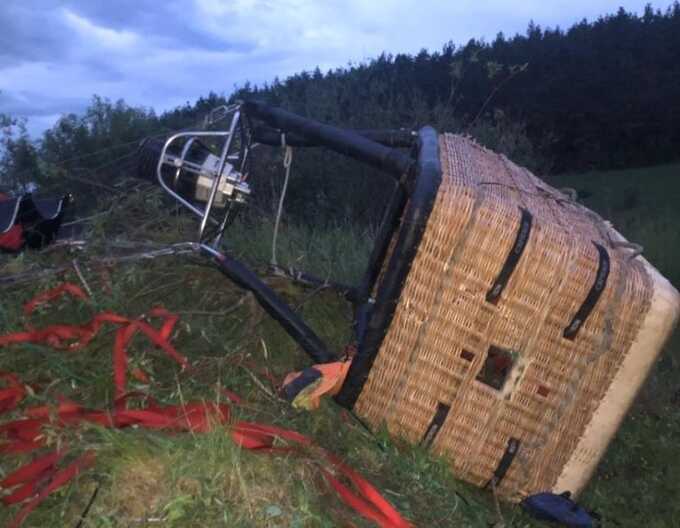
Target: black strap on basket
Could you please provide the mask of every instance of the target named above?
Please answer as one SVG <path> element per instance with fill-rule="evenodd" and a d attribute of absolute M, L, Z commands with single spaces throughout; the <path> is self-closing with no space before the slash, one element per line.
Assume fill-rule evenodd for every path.
<path fill-rule="evenodd" d="M 437 408 L 432 420 L 424 434 L 419 444 L 428 449 L 432 444 L 437 435 L 441 429 L 447 417 L 450 410 L 450 406 L 441 402 L 438 402 Z"/>
<path fill-rule="evenodd" d="M 570 323 L 564 330 L 563 337 L 569 340 L 574 340 L 580 329 L 583 325 L 594 308 L 606 287 L 611 266 L 610 257 L 606 249 L 599 244 L 593 242 L 599 254 L 599 263 L 597 272 L 592 286 L 587 296 Z"/>
<path fill-rule="evenodd" d="M 485 489 L 491 487 L 495 489 L 501 482 L 509 469 L 519 450 L 521 441 L 517 438 L 511 437 L 508 441 L 506 449 L 492 477 L 485 486 Z"/>
<path fill-rule="evenodd" d="M 492 304 L 497 304 L 499 299 L 518 263 L 527 245 L 530 235 L 532 226 L 533 216 L 528 210 L 521 208 L 521 217 L 515 241 L 500 272 L 486 296 L 486 301 Z"/>

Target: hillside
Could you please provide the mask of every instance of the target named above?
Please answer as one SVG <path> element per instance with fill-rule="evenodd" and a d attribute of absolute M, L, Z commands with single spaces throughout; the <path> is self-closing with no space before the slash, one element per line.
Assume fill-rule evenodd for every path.
<path fill-rule="evenodd" d="M 586 205 L 614 223 L 615 227 L 631 241 L 643 244 L 646 257 L 671 280 L 676 287 L 680 287 L 680 230 L 677 228 L 680 214 L 680 165 L 672 164 L 645 168 L 614 171 L 589 172 L 578 174 L 564 174 L 548 177 L 547 180 L 556 187 L 567 187 L 576 189 L 582 202 Z"/>
<path fill-rule="evenodd" d="M 44 189 L 67 189 L 82 197 L 81 204 L 96 206 L 97 195 L 114 183 L 142 138 L 188 128 L 200 128 L 212 109 L 235 99 L 258 98 L 300 114 L 343 127 L 415 129 L 429 123 L 442 132 L 463 132 L 539 174 L 560 174 L 661 165 L 678 161 L 680 102 L 680 3 L 675 2 L 662 12 L 649 7 L 638 15 L 621 10 L 590 21 L 580 21 L 568 28 L 543 28 L 531 22 L 525 35 L 499 35 L 490 42 L 474 40 L 462 45 L 451 42 L 441 48 L 414 54 L 384 54 L 367 61 L 324 72 L 318 69 L 257 86 L 246 83 L 233 93 L 210 94 L 163 113 L 96 96 L 82 115 L 66 114 L 37 141 L 27 135 L 13 116 L 0 115 L 3 136 L 0 140 L 0 187 L 9 190 L 35 183 Z M 371 197 L 379 196 L 386 181 L 367 169 L 357 174 L 335 155 L 300 153 L 296 156 L 289 211 L 301 224 L 334 223 L 350 220 L 361 225 L 376 225 L 381 209 Z M 269 211 L 277 188 L 270 183 L 280 172 L 279 160 L 266 156 L 253 182 L 258 207 Z"/>
<path fill-rule="evenodd" d="M 236 393 L 243 401 L 231 407 L 235 417 L 296 430 L 340 456 L 369 479 L 400 512 L 420 526 L 465 526 L 485 528 L 499 520 L 491 495 L 453 480 L 445 464 L 419 449 L 400 444 L 381 432 L 371 433 L 330 401 L 315 413 L 294 410 L 276 397 L 275 387 L 287 373 L 309 363 L 290 339 L 252 300 L 201 259 L 187 255 L 117 263 L 115 258 L 185 240 L 195 228 L 192 220 L 162 205 L 167 203 L 157 190 L 140 187 L 125 196 L 110 199 L 105 213 L 85 223 L 90 240 L 84 250 L 74 252 L 62 248 L 0 261 L 3 301 L 0 307 L 0 333 L 21 329 L 27 323 L 20 306 L 33 295 L 64 280 L 84 284 L 74 272 L 74 258 L 93 296 L 89 305 L 63 300 L 41 310 L 29 320 L 34 325 L 85 322 L 95 313 L 107 310 L 134 317 L 160 304 L 181 317 L 172 338 L 176 348 L 190 360 L 191 368 L 183 372 L 140 338 L 130 347 L 130 366 L 146 373 L 149 379 L 131 379 L 129 389 L 149 392 L 161 406 L 188 401 L 226 401 Z M 88 425 L 74 430 L 53 429 L 50 444 L 71 446 L 77 454 L 86 448 L 95 451 L 98 463 L 71 485 L 50 498 L 31 515 L 26 526 L 75 526 L 97 490 L 82 527 L 129 526 L 370 526 L 346 508 L 320 478 L 318 461 L 312 456 L 254 454 L 237 448 L 223 425 L 206 434 L 169 433 L 139 428 L 117 430 Z M 680 411 L 678 382 L 680 341 L 676 335 L 583 497 L 583 503 L 603 515 L 604 526 L 675 527 L 679 518 L 677 438 L 680 434 Z M 551 183 L 576 188 L 590 206 L 610 217 L 630 239 L 645 245 L 645 254 L 679 285 L 680 277 L 677 222 L 678 166 L 663 166 L 640 170 L 560 176 Z M 0 352 L 0 370 L 18 373 L 32 388 L 21 407 L 53 403 L 61 397 L 96 409 L 111 404 L 113 333 L 104 331 L 84 350 L 73 352 L 56 351 L 45 345 L 15 345 Z M 349 338 L 351 315 L 348 304 L 330 290 L 307 290 L 265 274 L 271 227 L 265 220 L 234 225 L 226 237 L 230 250 L 252 264 L 310 322 L 316 331 L 338 351 Z M 288 227 L 280 244 L 281 259 L 321 275 L 356 282 L 372 240 L 365 232 L 347 225 L 330 230 Z M 519 508 L 502 505 L 506 526 L 532 527 L 541 525 L 528 519 Z M 7 475 L 25 457 L 4 455 L 0 462 L 0 475 Z M 23 274 L 61 267 L 67 271 L 11 283 L 11 277 L 27 279 Z M 17 508 L 1 507 L 0 524 L 7 525 Z"/>
<path fill-rule="evenodd" d="M 531 21 L 525 35 L 499 35 L 491 41 L 473 40 L 461 46 L 451 41 L 440 50 L 423 50 L 416 55 L 386 54 L 369 61 L 328 72 L 303 72 L 262 87 L 245 86 L 236 97 L 254 96 L 314 118 L 360 128 L 436 126 L 441 131 L 464 131 L 476 136 L 490 134 L 476 129 L 483 124 L 494 129 L 503 128 L 507 121 L 521 126 L 514 132 L 519 140 L 524 135 L 533 146 L 533 165 L 555 173 L 654 165 L 678 160 L 677 145 L 680 140 L 675 124 L 680 116 L 680 88 L 678 84 L 680 43 L 680 4 L 676 1 L 662 13 L 648 5 L 640 16 L 621 9 L 593 20 L 580 20 L 568 28 L 543 28 Z M 505 152 L 517 160 L 517 152 Z M 495 130 L 496 139 L 504 134 Z M 517 147 L 507 143 L 505 149 Z"/>

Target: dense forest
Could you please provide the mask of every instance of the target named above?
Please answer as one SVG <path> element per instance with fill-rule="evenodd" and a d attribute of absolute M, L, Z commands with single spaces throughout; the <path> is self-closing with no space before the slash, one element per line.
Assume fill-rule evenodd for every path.
<path fill-rule="evenodd" d="M 665 11 L 655 11 L 649 5 L 640 16 L 621 10 L 593 21 L 584 20 L 567 29 L 544 28 L 530 22 L 526 34 L 507 37 L 500 33 L 491 43 L 475 39 L 460 47 L 448 42 L 440 51 L 422 51 L 416 55 L 384 54 L 372 60 L 323 73 L 318 69 L 260 86 L 245 85 L 227 97 L 212 93 L 196 102 L 158 115 L 151 109 L 132 107 L 121 101 L 114 103 L 96 96 L 85 115 L 66 115 L 37 142 L 28 136 L 20 119 L 2 115 L 2 157 L 0 161 L 0 185 L 12 190 L 35 183 L 44 188 L 67 187 L 91 197 L 113 185 L 115 179 L 128 164 L 140 138 L 186 127 L 201 126 L 202 118 L 216 105 L 239 99 L 258 98 L 320 120 L 344 126 L 361 128 L 400 127 L 414 128 L 428 123 L 440 130 L 468 133 L 478 140 L 542 174 L 651 165 L 679 159 L 680 129 L 680 5 L 677 1 Z M 290 210 L 304 221 L 318 221 L 320 210 L 329 218 L 375 219 L 370 182 L 350 189 L 346 182 L 348 172 L 356 173 L 359 182 L 369 169 L 351 167 L 328 153 L 305 153 L 296 158 L 297 178 L 292 181 Z M 262 161 L 265 176 L 254 181 L 260 206 L 270 208 L 279 187 L 271 184 L 276 159 L 274 153 Z"/>
<path fill-rule="evenodd" d="M 526 34 L 507 38 L 501 33 L 490 43 L 474 40 L 459 48 L 450 43 L 437 52 L 422 51 L 416 55 L 383 55 L 368 63 L 328 72 L 303 73 L 260 89 L 243 89 L 242 96 L 255 95 L 303 113 L 353 126 L 417 126 L 429 121 L 443 130 L 471 130 L 481 117 L 499 125 L 499 119 L 522 124 L 528 138 L 541 156 L 550 162 L 552 171 L 560 172 L 593 168 L 606 169 L 655 164 L 677 159 L 680 133 L 680 4 L 676 1 L 666 12 L 654 11 L 649 5 L 640 16 L 622 10 L 589 23 L 584 19 L 567 30 L 546 28 L 530 23 Z"/>

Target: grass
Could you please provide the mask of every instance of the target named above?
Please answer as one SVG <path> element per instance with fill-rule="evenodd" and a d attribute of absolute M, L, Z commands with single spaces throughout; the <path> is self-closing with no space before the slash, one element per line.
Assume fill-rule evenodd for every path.
<path fill-rule="evenodd" d="M 680 230 L 678 226 L 680 219 L 680 165 L 674 164 L 639 169 L 605 172 L 593 172 L 573 175 L 565 174 L 551 177 L 548 182 L 557 187 L 568 187 L 578 190 L 580 201 L 612 222 L 617 229 L 632 242 L 641 243 L 645 249 L 644 254 L 674 285 L 680 285 Z"/>
<path fill-rule="evenodd" d="M 91 227 L 93 242 L 83 253 L 71 254 L 57 250 L 0 261 L 0 276 L 47 267 L 67 266 L 76 257 L 94 296 L 92 306 L 61 301 L 31 319 L 36 326 L 53 322 L 84 322 L 94 313 L 106 309 L 134 317 L 161 303 L 182 317 L 173 338 L 178 349 L 188 357 L 195 368 L 184 374 L 139 337 L 130 348 L 131 366 L 140 366 L 152 377 L 151 387 L 132 382 L 130 388 L 148 391 L 162 403 L 224 399 L 222 388 L 237 392 L 246 403 L 233 409 L 237 417 L 294 429 L 309 436 L 362 472 L 400 511 L 419 526 L 487 527 L 498 520 L 490 495 L 454 479 L 445 462 L 416 447 L 405 446 L 382 431 L 371 434 L 331 401 L 313 413 L 297 411 L 275 397 L 273 382 L 310 363 L 296 345 L 254 302 L 203 260 L 190 256 L 172 256 L 111 266 L 98 265 L 93 258 L 128 251 L 129 240 L 138 245 L 172 243 L 190 238 L 197 227 L 191 218 L 162 208 L 158 192 L 137 193 L 115 201 L 110 213 L 95 219 Z M 297 527 L 371 526 L 343 505 L 323 483 L 313 457 L 257 455 L 235 447 L 225 427 L 204 435 L 170 434 L 139 429 L 107 430 L 91 426 L 75 430 L 51 432 L 52 441 L 97 450 L 97 466 L 51 497 L 30 516 L 25 526 L 75 526 L 96 488 L 97 497 L 82 527 L 154 526 Z M 680 436 L 680 387 L 678 383 L 680 339 L 676 336 L 625 422 L 581 501 L 603 515 L 605 527 L 627 526 L 680 527 L 678 440 Z M 678 196 L 677 167 L 663 167 L 644 171 L 562 177 L 553 183 L 592 193 L 585 202 L 612 219 L 624 234 L 646 246 L 646 255 L 679 285 L 680 281 L 679 248 L 676 205 Z M 23 345 L 0 350 L 0 370 L 15 372 L 37 387 L 24 406 L 52 402 L 59 395 L 96 407 L 110 406 L 112 391 L 112 333 L 104 331 L 85 351 L 64 354 L 42 346 Z M 268 282 L 293 305 L 332 348 L 339 352 L 350 339 L 351 309 L 344 300 L 330 290 L 310 291 L 265 274 L 270 251 L 271 224 L 259 220 L 233 226 L 227 237 L 229 250 L 258 269 Z M 371 244 L 371 233 L 343 226 L 326 233 L 284 225 L 278 259 L 319 275 L 355 284 Z M 63 279 L 79 281 L 70 270 L 61 275 L 1 288 L 0 327 L 1 333 L 22 328 L 21 302 Z M 503 505 L 506 526 L 521 528 L 542 525 L 526 517 L 517 506 Z M 0 477 L 16 468 L 26 458 L 3 456 L 0 460 Z M 17 509 L 0 507 L 0 525 L 7 524 Z"/>
<path fill-rule="evenodd" d="M 680 376 L 680 332 L 676 331 L 610 447 L 594 478 L 582 496 L 582 501 L 602 514 L 607 526 L 644 526 L 658 528 L 680 526 L 680 486 L 676 476 L 680 474 Z M 644 254 L 676 287 L 680 288 L 680 180 L 680 165 L 667 165 L 656 167 L 609 172 L 594 172 L 576 175 L 560 175 L 549 180 L 554 186 L 575 188 L 585 204 L 613 222 L 614 226 L 627 238 L 644 246 Z"/>

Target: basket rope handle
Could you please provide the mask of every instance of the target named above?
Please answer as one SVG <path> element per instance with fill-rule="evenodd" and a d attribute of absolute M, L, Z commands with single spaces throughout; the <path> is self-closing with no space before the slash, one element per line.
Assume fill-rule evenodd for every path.
<path fill-rule="evenodd" d="M 628 260 L 631 260 L 641 255 L 644 251 L 644 246 L 638 243 L 631 242 L 627 241 L 611 241 L 611 247 L 614 249 L 628 249 L 633 252 L 628 256 Z"/>

